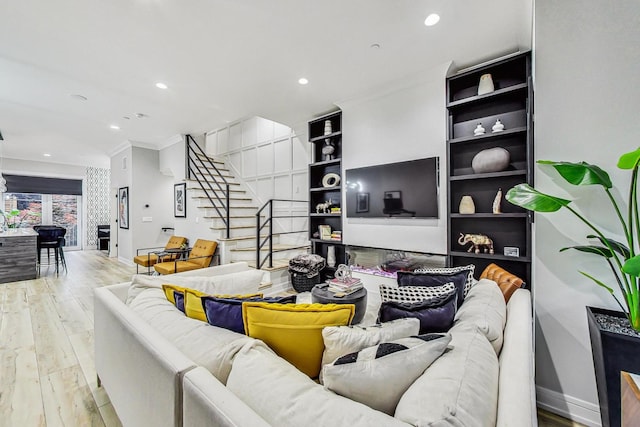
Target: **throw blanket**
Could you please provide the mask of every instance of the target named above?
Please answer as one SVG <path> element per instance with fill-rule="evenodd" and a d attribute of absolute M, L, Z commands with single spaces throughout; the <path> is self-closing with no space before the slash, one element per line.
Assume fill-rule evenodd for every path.
<path fill-rule="evenodd" d="M 315 276 L 326 266 L 326 262 L 324 258 L 318 255 L 314 254 L 303 254 L 295 257 L 289 261 L 289 271 L 299 273 L 305 274 L 309 279 Z"/>

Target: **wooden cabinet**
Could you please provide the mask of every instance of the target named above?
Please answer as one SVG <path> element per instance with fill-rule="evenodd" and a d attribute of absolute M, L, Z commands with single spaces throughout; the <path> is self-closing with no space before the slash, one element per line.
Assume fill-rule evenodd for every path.
<path fill-rule="evenodd" d="M 342 154 L 342 129 L 341 112 L 339 111 L 311 120 L 308 124 L 309 141 L 312 145 L 312 162 L 309 166 L 309 236 L 313 253 L 327 258 L 330 245 L 335 252 L 336 266 L 345 262 L 345 251 L 342 242 L 342 190 L 343 186 L 341 162 Z M 321 234 L 320 228 L 330 231 L 329 238 Z M 326 268 L 328 276 L 332 276 L 334 268 Z"/>
<path fill-rule="evenodd" d="M 34 279 L 37 277 L 36 262 L 37 235 L 34 231 L 34 235 L 24 236 L 19 236 L 11 235 L 7 237 L 0 237 L 0 283 Z"/>
<path fill-rule="evenodd" d="M 446 82 L 447 92 L 448 132 L 447 148 L 448 166 L 448 261 L 451 266 L 476 264 L 476 277 L 489 264 L 493 262 L 531 283 L 531 231 L 532 213 L 510 204 L 503 197 L 509 189 L 517 184 L 525 182 L 533 185 L 533 93 L 531 81 L 531 55 L 527 52 L 509 56 L 468 70 L 449 77 Z M 508 167 L 495 171 L 477 172 L 472 167 L 473 158 L 480 153 L 487 154 L 492 149 L 509 155 Z M 458 241 L 461 234 L 484 234 L 493 240 L 494 254 L 484 253 L 467 252 L 470 244 L 460 245 Z M 475 205 L 475 214 L 459 213 L 460 201 L 464 195 L 471 196 Z M 495 89 L 479 95 L 478 90 L 481 78 L 487 79 L 488 73 Z M 493 204 L 499 189 L 502 193 L 500 208 L 502 213 L 493 213 Z M 474 132 L 480 124 L 485 133 L 477 135 Z M 505 129 L 501 130 L 499 125 L 492 129 L 499 119 Z"/>

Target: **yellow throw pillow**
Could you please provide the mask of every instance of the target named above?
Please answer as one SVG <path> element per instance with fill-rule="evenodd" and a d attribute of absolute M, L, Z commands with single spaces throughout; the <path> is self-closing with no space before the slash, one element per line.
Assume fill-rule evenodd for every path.
<path fill-rule="evenodd" d="M 210 295 L 203 292 L 188 288 L 184 290 L 184 301 L 185 313 L 188 317 L 200 320 L 206 322 L 207 320 L 201 297 Z M 220 298 L 244 299 L 258 297 L 263 297 L 263 293 L 255 293 L 257 294 L 237 295 L 211 295 Z"/>
<path fill-rule="evenodd" d="M 321 366 L 321 362 L 324 346 L 322 335 L 322 328 L 329 326 L 342 326 L 351 324 L 355 311 L 355 304 L 286 304 L 255 302 L 246 302 L 242 304 L 243 319 L 246 335 L 263 341 L 280 356 L 288 361 L 299 370 L 312 378 L 318 377 Z"/>

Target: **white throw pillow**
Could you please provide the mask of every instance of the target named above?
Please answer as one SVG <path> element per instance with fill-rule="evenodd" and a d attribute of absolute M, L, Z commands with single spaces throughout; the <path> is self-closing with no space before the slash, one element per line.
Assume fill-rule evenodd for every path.
<path fill-rule="evenodd" d="M 134 275 L 128 293 L 126 304 L 130 304 L 131 302 L 142 290 L 150 288 L 162 288 L 162 284 L 171 284 L 181 286 L 211 294 L 244 294 L 257 292 L 259 286 L 264 277 L 264 271 L 253 269 L 234 273 L 212 276 L 182 276 L 179 274 L 167 276 Z"/>
<path fill-rule="evenodd" d="M 493 347 L 497 355 L 500 353 L 503 342 L 503 333 L 506 322 L 506 305 L 503 294 L 495 282 L 487 279 L 482 279 L 470 289 L 462 305 L 457 311 L 454 322 L 454 326 L 466 324 L 474 325 L 483 332 Z"/>
<path fill-rule="evenodd" d="M 325 327 L 322 332 L 325 349 L 323 354 L 322 365 L 329 364 L 339 357 L 379 344 L 380 342 L 403 338 L 418 334 L 420 322 L 417 318 L 408 318 L 404 319 L 399 319 L 377 325 L 369 326 L 343 326 Z"/>
<path fill-rule="evenodd" d="M 247 345 L 235 356 L 227 384 L 228 389 L 271 425 L 281 427 L 326 426 L 361 426 L 408 427 L 404 423 L 359 403 L 327 391 L 289 363 L 278 356 L 261 342 L 257 341 L 253 344 Z"/>
<path fill-rule="evenodd" d="M 421 375 L 433 361 L 442 355 L 451 339 L 450 334 L 426 334 L 418 336 L 400 339 L 379 344 L 339 358 L 332 363 L 323 367 L 322 373 L 325 388 L 387 414 L 393 415 L 399 400 L 412 383 Z"/>
<path fill-rule="evenodd" d="M 454 327 L 450 331 L 451 336 L 450 349 L 434 362 L 406 391 L 396 407 L 395 418 L 415 426 L 496 426 L 499 369 L 497 356 L 483 333 L 475 328 L 458 329 Z"/>
<path fill-rule="evenodd" d="M 425 268 L 418 269 L 414 270 L 414 273 L 441 274 L 453 274 L 465 271 L 467 272 L 467 278 L 465 282 L 464 289 L 464 296 L 466 296 L 471 287 L 477 282 L 474 277 L 475 265 L 471 264 L 470 265 L 454 267 Z"/>

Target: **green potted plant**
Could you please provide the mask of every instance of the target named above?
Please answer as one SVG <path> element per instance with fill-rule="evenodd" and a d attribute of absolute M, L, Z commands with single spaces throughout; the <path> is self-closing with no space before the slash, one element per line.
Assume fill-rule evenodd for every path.
<path fill-rule="evenodd" d="M 565 208 L 594 232 L 585 237 L 595 243 L 561 248 L 561 252 L 571 249 L 602 258 L 610 267 L 612 275 L 609 279 L 597 278 L 585 272 L 580 273 L 610 294 L 621 308 L 621 312 L 591 307 L 587 307 L 589 326 L 603 426 L 620 426 L 620 370 L 640 373 L 640 267 L 640 215 L 638 203 L 638 190 L 640 149 L 621 155 L 617 167 L 631 172 L 631 182 L 626 213 L 622 210 L 611 191 L 613 185 L 607 172 L 598 166 L 584 162 L 574 163 L 541 160 L 537 163 L 552 166 L 564 180 L 573 185 L 600 187 L 605 193 L 620 224 L 620 235 L 625 237 L 623 243 L 607 236 L 591 221 L 571 206 L 572 201 L 540 192 L 527 184 L 520 184 L 507 191 L 506 198 L 510 203 L 535 212 L 551 213 Z M 615 287 L 619 290 L 621 297 L 616 296 Z"/>

